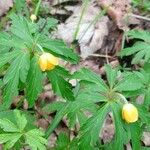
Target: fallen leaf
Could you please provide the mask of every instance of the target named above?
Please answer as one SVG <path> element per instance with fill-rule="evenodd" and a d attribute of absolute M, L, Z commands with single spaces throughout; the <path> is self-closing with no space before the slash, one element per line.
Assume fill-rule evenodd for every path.
<path fill-rule="evenodd" d="M 87 11 L 84 15 L 83 18 L 79 27 L 79 31 L 77 35 L 76 39 L 78 42 L 80 47 L 81 57 L 84 59 L 94 53 L 101 48 L 103 43 L 103 39 L 108 35 L 108 27 L 107 25 L 109 20 L 107 16 L 104 16 L 99 19 L 96 24 L 91 24 L 91 23 L 93 20 L 100 12 L 101 11 L 99 7 L 94 4 L 89 5 Z M 74 35 L 76 30 L 79 19 L 81 15 L 82 6 L 78 5 L 79 6 L 74 6 L 73 14 L 67 19 L 65 23 L 60 23 L 62 24 L 58 25 L 58 30 L 55 34 L 56 37 L 62 39 L 69 44 L 71 44 L 72 43 L 74 39 Z"/>
<path fill-rule="evenodd" d="M 97 0 L 100 6 L 104 8 L 108 8 L 107 11 L 108 15 L 116 22 L 117 26 L 121 29 L 126 30 L 127 26 L 126 21 L 126 15 L 130 12 L 131 6 L 130 7 L 131 0 Z"/>
<path fill-rule="evenodd" d="M 13 5 L 13 1 L 11 0 L 0 0 L 0 16 L 4 15 Z"/>

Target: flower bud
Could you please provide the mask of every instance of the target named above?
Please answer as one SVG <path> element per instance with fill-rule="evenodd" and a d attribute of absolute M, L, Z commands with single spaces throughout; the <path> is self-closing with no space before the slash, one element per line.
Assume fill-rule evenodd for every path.
<path fill-rule="evenodd" d="M 127 103 L 127 104 L 124 105 L 122 111 L 122 118 L 128 123 L 132 123 L 137 121 L 138 119 L 138 111 L 136 107 L 132 104 Z"/>
<path fill-rule="evenodd" d="M 37 20 L 37 16 L 34 14 L 33 13 L 30 17 L 30 18 L 32 21 L 32 22 L 36 20 Z"/>
<path fill-rule="evenodd" d="M 44 53 L 40 56 L 39 60 L 39 64 L 42 71 L 50 70 L 54 69 L 57 64 L 58 66 L 58 58 L 49 53 Z"/>

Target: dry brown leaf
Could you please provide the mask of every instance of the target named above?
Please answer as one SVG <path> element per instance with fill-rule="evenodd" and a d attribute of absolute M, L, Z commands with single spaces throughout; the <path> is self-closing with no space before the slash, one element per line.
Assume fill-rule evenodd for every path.
<path fill-rule="evenodd" d="M 125 18 L 126 18 L 126 16 L 129 12 L 131 7 L 130 4 L 131 0 L 97 0 L 100 6 L 104 8 L 108 8 L 108 11 L 107 12 L 110 17 L 114 20 L 120 29 L 126 30 L 127 26 Z"/>
<path fill-rule="evenodd" d="M 101 9 L 94 4 L 88 7 L 87 11 L 84 16 L 81 22 L 78 34 L 76 38 L 79 44 L 81 53 L 81 57 L 85 59 L 86 58 L 101 48 L 103 43 L 103 39 L 108 35 L 108 27 L 107 25 L 109 20 L 108 17 L 104 16 L 95 24 L 90 25 L 93 20 L 100 11 L 100 10 Z M 76 30 L 77 26 L 81 13 L 81 6 L 74 6 L 73 14 L 67 19 L 65 23 L 63 23 L 58 26 L 58 30 L 55 35 L 58 38 L 62 39 L 69 44 L 73 42 L 74 38 L 74 34 Z"/>
<path fill-rule="evenodd" d="M 13 1 L 11 0 L 0 0 L 0 16 L 1 16 L 7 12 L 13 5 Z"/>
<path fill-rule="evenodd" d="M 145 145 L 146 146 L 150 146 L 150 132 L 144 132 L 143 135 L 143 139 L 142 140 Z"/>

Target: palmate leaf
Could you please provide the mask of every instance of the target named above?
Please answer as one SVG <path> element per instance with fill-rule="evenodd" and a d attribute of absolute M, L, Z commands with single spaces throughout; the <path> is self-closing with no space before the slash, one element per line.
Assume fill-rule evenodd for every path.
<path fill-rule="evenodd" d="M 18 110 L 14 110 L 14 114 L 16 122 L 18 129 L 18 130 L 23 131 L 27 124 L 27 120 L 24 114 L 21 114 Z"/>
<path fill-rule="evenodd" d="M 121 56 L 128 56 L 134 54 L 135 54 L 134 59 L 133 57 L 132 63 L 135 64 L 139 63 L 143 58 L 144 62 L 149 62 L 150 60 L 150 32 L 146 31 L 138 30 L 131 30 L 133 31 L 129 31 L 128 34 L 129 38 L 133 38 L 141 40 L 137 42 L 133 45 L 134 46 L 128 48 L 124 48 L 120 53 Z"/>
<path fill-rule="evenodd" d="M 76 119 L 76 121 L 79 116 L 80 118 L 79 113 L 82 112 L 84 110 L 89 110 L 87 111 L 93 112 L 97 110 L 96 105 L 93 103 L 94 102 L 87 99 L 82 99 L 78 98 L 74 101 L 59 102 L 55 102 L 45 106 L 43 109 L 45 112 L 50 113 L 57 111 L 56 115 L 53 121 L 50 125 L 46 132 L 46 137 L 48 137 L 57 126 L 64 116 L 67 115 L 67 119 L 70 121 L 70 125 L 72 126 L 77 122 L 72 122 L 73 120 L 72 121 L 72 116 L 75 116 Z M 54 108 L 56 109 L 53 109 Z"/>
<path fill-rule="evenodd" d="M 25 134 L 25 138 L 26 142 L 32 149 L 33 150 L 46 150 L 46 146 L 44 145 L 47 145 L 47 141 L 44 137 L 43 139 L 44 133 L 38 129 L 34 129 L 32 130 L 31 130 L 26 133 Z"/>
<path fill-rule="evenodd" d="M 123 79 L 122 79 L 115 85 L 114 90 L 119 91 L 133 91 L 141 89 L 143 86 L 142 80 L 140 80 L 140 78 L 135 74 L 137 73 L 132 72 L 134 73 L 130 72 L 132 73 L 126 74 L 124 72 L 123 77 Z"/>
<path fill-rule="evenodd" d="M 72 101 L 75 99 L 74 96 L 74 94 L 72 90 L 72 85 L 64 79 L 62 75 L 59 73 L 59 69 L 53 69 L 55 70 L 48 71 L 47 74 L 48 78 L 52 85 L 52 87 L 54 91 L 58 96 L 62 96 L 63 98 L 67 100 Z"/>
<path fill-rule="evenodd" d="M 79 90 L 77 95 L 76 98 L 77 99 L 81 101 L 86 101 L 84 100 L 91 101 L 92 103 L 103 102 L 107 101 L 107 99 L 105 95 L 101 94 L 99 89 L 98 89 L 97 85 L 94 84 L 90 82 L 81 81 L 83 82 L 80 82 L 80 90 Z"/>
<path fill-rule="evenodd" d="M 3 99 L 3 103 L 2 108 L 8 108 L 10 106 L 14 96 L 16 96 L 18 92 L 18 88 L 19 80 L 20 80 L 24 83 L 26 80 L 28 72 L 30 65 L 30 56 L 28 52 L 23 52 L 23 51 L 19 53 L 19 54 L 12 63 L 9 68 L 4 78 L 4 83 L 5 87 L 4 85 Z"/>
<path fill-rule="evenodd" d="M 0 128 L 4 129 L 3 130 L 3 131 L 8 132 L 19 132 L 23 131 L 23 130 L 27 124 L 27 121 L 25 115 L 20 113 L 20 111 L 16 110 L 14 110 L 13 113 L 14 116 L 13 116 L 15 119 L 15 123 L 6 118 L 4 118 L 0 119 Z"/>
<path fill-rule="evenodd" d="M 83 68 L 78 71 L 74 73 L 72 78 L 76 79 L 80 79 L 82 82 L 82 80 L 85 81 L 92 82 L 96 84 L 97 85 L 97 89 L 99 89 L 99 91 L 106 92 L 108 90 L 108 86 L 106 84 L 100 77 L 101 76 L 99 76 L 95 73 L 89 70 L 90 69 Z"/>
<path fill-rule="evenodd" d="M 0 134 L 0 144 L 6 143 L 5 144 L 4 148 L 5 147 L 7 149 L 11 149 L 20 138 L 21 138 L 22 134 L 20 133 L 3 133 L 5 134 Z"/>
<path fill-rule="evenodd" d="M 131 137 L 132 149 L 135 150 L 141 150 L 142 149 L 141 142 L 142 132 L 139 122 L 135 122 L 137 123 L 130 124 L 130 129 Z"/>
<path fill-rule="evenodd" d="M 6 64 L 8 63 L 13 59 L 20 54 L 20 51 L 11 51 L 13 52 L 9 52 L 2 54 L 0 54 L 0 61 L 1 59 L 0 64 L 0 68 L 1 68 Z"/>
<path fill-rule="evenodd" d="M 111 89 L 112 89 L 116 81 L 117 74 L 118 70 L 117 69 L 113 69 L 110 65 L 105 65 L 105 69 L 107 78 L 107 80 Z"/>
<path fill-rule="evenodd" d="M 18 50 L 25 48 L 25 44 L 24 41 L 23 41 L 15 35 L 10 34 L 6 32 L 2 32 L 1 34 L 0 32 L 0 45 L 5 51 L 5 48 L 8 52 L 7 48 L 8 49 L 10 50 L 10 48 L 14 48 Z"/>
<path fill-rule="evenodd" d="M 56 115 L 53 121 L 49 126 L 46 132 L 46 138 L 50 137 L 49 136 L 57 126 L 63 117 L 67 114 L 67 113 L 70 105 L 67 101 L 65 105 L 62 105 L 62 106 L 56 114 Z M 44 107 L 43 110 L 45 110 Z"/>
<path fill-rule="evenodd" d="M 0 134 L 0 141 L 1 145 L 3 143 L 5 143 L 5 148 L 8 149 L 12 148 L 16 142 L 20 139 L 23 134 L 22 132 L 24 129 L 27 123 L 27 121 L 24 115 L 20 114 L 20 111 L 16 110 L 14 110 L 14 117 L 16 118 L 15 122 L 16 120 L 16 124 L 15 124 L 5 117 L 6 118 L 0 119 L 0 127 L 5 133 Z"/>
<path fill-rule="evenodd" d="M 27 124 L 27 120 L 25 116 L 26 115 L 19 112 L 21 111 L 17 110 L 14 110 L 13 113 L 14 114 L 13 116 L 15 119 L 15 123 L 11 122 L 9 119 L 8 120 L 6 115 L 4 118 L 0 119 L 0 128 L 5 132 L 1 134 L 0 135 L 0 144 L 4 144 L 4 147 L 7 149 L 11 149 L 18 141 L 23 140 L 23 142 L 25 141 L 33 150 L 37 150 L 37 149 L 41 150 L 45 150 L 46 149 L 45 144 L 46 146 L 47 142 L 45 138 L 43 138 L 44 134 L 43 132 L 38 129 L 31 129 L 29 130 Z M 26 131 L 27 129 L 28 131 Z"/>
<path fill-rule="evenodd" d="M 4 119 L 0 119 L 0 128 L 1 128 L 6 132 L 18 132 L 19 131 L 17 126 L 9 120 L 5 118 Z"/>
<path fill-rule="evenodd" d="M 56 141 L 57 144 L 55 148 L 55 150 L 65 150 L 68 146 L 70 142 L 70 140 L 67 134 L 66 134 L 62 132 L 62 133 L 59 134 L 57 142 Z"/>
<path fill-rule="evenodd" d="M 20 13 L 21 13 L 21 12 L 26 6 L 26 1 L 24 0 L 15 0 L 15 6 L 14 6 L 17 12 Z"/>
<path fill-rule="evenodd" d="M 114 103 L 111 104 L 111 108 L 113 113 L 114 122 L 115 126 L 115 138 L 113 142 L 113 149 L 121 149 L 119 150 L 123 149 L 124 145 L 128 142 L 129 142 L 129 139 L 128 134 L 124 127 L 123 122 L 121 118 L 122 118 L 121 113 L 121 106 L 118 104 L 114 102 Z"/>
<path fill-rule="evenodd" d="M 16 36 L 24 41 L 24 43 L 30 44 L 28 43 L 33 43 L 33 38 L 31 32 L 32 34 L 31 29 L 29 26 L 29 23 L 26 18 L 20 15 L 13 14 L 13 15 L 10 16 L 10 17 L 12 21 L 12 25 L 10 29 L 11 33 L 12 33 Z"/>
<path fill-rule="evenodd" d="M 101 131 L 102 127 L 103 124 L 107 114 L 108 114 L 110 110 L 110 106 L 107 104 L 106 104 L 101 108 L 94 114 L 93 115 L 91 118 L 89 118 L 81 128 L 79 132 L 79 144 L 78 142 L 80 149 L 89 149 L 90 146 L 94 146 L 98 140 L 100 131 Z"/>
<path fill-rule="evenodd" d="M 144 41 L 149 43 L 150 41 L 150 32 L 145 30 L 130 30 L 128 33 L 129 37 L 132 38 L 144 40 Z"/>
<path fill-rule="evenodd" d="M 59 40 L 49 39 L 45 36 L 41 36 L 38 41 L 38 45 L 39 43 L 45 50 L 46 51 L 47 51 L 57 56 L 57 57 L 64 58 L 62 59 L 72 62 L 70 63 L 74 63 L 76 64 L 79 60 L 79 56 L 73 52 L 73 50 L 67 47 L 65 43 Z"/>
<path fill-rule="evenodd" d="M 44 19 L 45 18 L 40 18 L 37 24 L 38 24 L 39 28 L 39 32 L 42 32 L 42 34 L 47 35 L 51 34 L 50 33 L 49 31 L 55 29 L 58 23 L 58 20 L 54 18 L 50 18 Z"/>
<path fill-rule="evenodd" d="M 37 58 L 36 56 L 32 58 L 31 63 L 30 69 L 29 72 L 27 79 L 27 99 L 30 107 L 32 107 L 33 106 L 35 101 L 38 97 L 38 96 L 42 90 L 42 82 L 43 76 L 41 71 L 39 67 L 38 60 L 38 56 Z"/>

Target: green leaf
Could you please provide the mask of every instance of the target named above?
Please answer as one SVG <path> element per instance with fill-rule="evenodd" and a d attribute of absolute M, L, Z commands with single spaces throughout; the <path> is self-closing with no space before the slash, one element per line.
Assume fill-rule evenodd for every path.
<path fill-rule="evenodd" d="M 50 137 L 49 136 L 59 123 L 64 116 L 65 116 L 68 111 L 69 105 L 69 103 L 68 103 L 65 105 L 57 112 L 55 117 L 53 121 L 49 126 L 46 132 L 46 138 Z"/>
<path fill-rule="evenodd" d="M 143 87 L 143 83 L 142 82 L 137 75 L 133 73 L 129 73 L 129 75 L 125 75 L 123 79 L 121 81 L 120 80 L 116 86 L 115 84 L 114 90 L 121 91 L 132 91 L 140 89 Z"/>
<path fill-rule="evenodd" d="M 27 81 L 27 99 L 29 103 L 30 108 L 31 107 L 35 104 L 34 103 L 38 97 L 39 93 L 40 94 L 42 90 L 42 84 L 43 76 L 39 66 L 38 60 L 38 56 L 37 58 L 36 56 L 32 58 L 31 62 L 31 66 L 28 74 Z"/>
<path fill-rule="evenodd" d="M 76 98 L 77 99 L 81 101 L 84 101 L 86 98 L 86 101 L 91 101 L 93 103 L 101 102 L 106 101 L 108 100 L 104 93 L 100 90 L 103 90 L 98 87 L 100 86 L 98 86 L 94 83 L 89 82 L 85 81 L 80 81 L 79 85 L 80 83 L 80 85 Z"/>
<path fill-rule="evenodd" d="M 20 52 L 18 51 L 11 51 L 13 52 L 9 52 L 2 54 L 0 54 L 0 61 L 1 59 L 0 64 L 0 68 L 1 68 L 6 64 L 8 63 L 16 57 L 18 57 L 16 56 L 20 54 Z"/>
<path fill-rule="evenodd" d="M 58 110 L 55 117 L 53 121 L 49 126 L 49 127 L 46 132 L 46 137 L 48 137 L 56 127 L 61 120 L 66 114 L 67 116 L 67 117 L 71 122 L 72 120 L 72 116 L 74 116 L 78 117 L 78 113 L 84 110 L 88 110 L 88 111 L 92 112 L 96 111 L 97 109 L 95 107 L 95 103 L 94 105 L 92 101 L 89 101 L 86 99 L 83 100 L 77 99 L 74 101 L 69 101 L 49 104 L 47 108 L 47 106 L 42 109 L 50 114 L 53 110 L 52 106 L 53 108 L 54 106 L 55 111 L 56 109 Z M 75 123 L 70 123 L 73 124 Z M 93 110 L 94 108 L 94 111 Z"/>
<path fill-rule="evenodd" d="M 133 38 L 138 39 L 140 40 L 138 41 L 131 47 L 123 49 L 120 53 L 121 56 L 126 56 L 130 55 L 135 54 L 135 55 L 132 61 L 132 64 L 136 64 L 140 62 L 142 60 L 144 60 L 144 63 L 146 63 L 150 61 L 150 32 L 146 31 L 138 30 L 132 30 L 128 32 L 128 34 L 129 38 Z"/>
<path fill-rule="evenodd" d="M 40 45 L 47 51 L 57 56 L 58 57 L 59 57 L 76 64 L 79 60 L 79 56 L 73 52 L 73 50 L 67 47 L 65 43 L 59 40 L 47 39 L 49 38 L 42 36 L 44 37 L 40 37 L 38 42 L 39 44 Z"/>
<path fill-rule="evenodd" d="M 27 20 L 27 19 L 20 15 L 13 14 L 13 15 L 10 16 L 10 17 L 12 20 L 12 24 L 11 29 L 10 29 L 12 33 L 23 41 L 25 41 L 23 42 L 27 44 L 31 43 L 32 45 L 33 41 L 33 38 L 31 34 L 31 30 L 29 26 L 29 24 Z"/>
<path fill-rule="evenodd" d="M 5 148 L 7 149 L 11 149 L 20 138 L 22 135 L 21 133 L 10 133 L 12 134 L 8 133 L 4 133 L 6 134 L 0 134 L 0 144 L 6 143 Z"/>
<path fill-rule="evenodd" d="M 47 105 L 44 107 L 43 106 L 43 111 L 48 112 L 46 113 L 51 113 L 57 111 L 58 111 L 67 104 L 65 102 L 61 102 L 59 101 L 57 102 L 53 102 L 49 104 L 45 104 Z"/>
<path fill-rule="evenodd" d="M 74 95 L 72 89 L 72 85 L 68 82 L 60 75 L 58 71 L 54 69 L 54 70 L 49 71 L 48 70 L 47 75 L 52 85 L 52 87 L 54 91 L 58 96 L 62 96 L 63 98 L 67 100 L 72 101 L 74 100 Z"/>
<path fill-rule="evenodd" d="M 141 144 L 141 137 L 142 133 L 141 132 L 141 128 L 138 122 L 135 123 L 131 124 L 130 125 L 131 138 L 132 148 L 134 150 L 141 150 L 142 149 Z"/>
<path fill-rule="evenodd" d="M 72 78 L 76 79 L 80 79 L 81 80 L 95 83 L 98 87 L 99 90 L 102 91 L 107 91 L 108 89 L 108 87 L 105 83 L 97 74 L 93 72 L 88 69 L 84 68 L 83 68 L 78 71 L 74 73 Z"/>
<path fill-rule="evenodd" d="M 4 108 L 8 108 L 10 106 L 14 96 L 17 96 L 18 92 L 19 79 L 20 80 L 23 82 L 25 82 L 27 77 L 28 72 L 30 65 L 29 67 L 30 60 L 30 56 L 28 52 L 21 52 L 15 59 L 10 66 L 4 78 L 4 83 L 5 85 L 3 95 L 3 106 Z"/>
<path fill-rule="evenodd" d="M 1 127 L 4 132 L 5 133 L 0 134 L 0 144 L 4 143 L 4 148 L 7 149 L 11 149 L 14 145 L 18 144 L 19 141 L 25 143 L 23 142 L 27 142 L 24 144 L 29 144 L 30 147 L 34 150 L 41 149 L 39 150 L 44 150 L 46 149 L 45 146 L 47 143 L 46 139 L 44 137 L 43 139 L 44 133 L 38 129 L 33 129 L 33 126 L 31 127 L 28 126 L 29 123 L 27 124 L 27 120 L 25 116 L 25 114 L 23 114 L 18 110 L 14 110 L 12 114 L 12 111 L 6 112 L 1 112 L 0 115 L 2 119 L 0 119 L 0 129 Z M 30 120 L 29 120 L 29 121 L 33 122 Z M 22 144 L 21 146 L 23 146 Z"/>
<path fill-rule="evenodd" d="M 44 145 L 47 145 L 47 141 L 44 137 L 43 139 L 44 133 L 43 132 L 37 129 L 32 129 L 34 130 L 31 130 L 26 133 L 25 134 L 26 143 L 30 145 L 29 146 L 33 149 L 31 150 L 38 150 L 36 149 L 42 150 L 46 150 L 46 146 Z"/>
<path fill-rule="evenodd" d="M 58 137 L 58 139 L 56 143 L 57 143 L 56 148 L 56 150 L 65 150 L 68 146 L 70 142 L 70 140 L 68 136 L 64 133 L 60 133 Z"/>
<path fill-rule="evenodd" d="M 124 143 L 125 145 L 127 141 L 128 143 L 128 135 L 126 131 L 123 126 L 123 123 L 121 117 L 122 119 L 121 112 L 121 106 L 118 106 L 120 105 L 116 103 L 112 103 L 111 106 L 113 113 L 114 122 L 115 126 L 115 136 L 114 145 L 113 143 L 114 147 L 112 148 L 117 149 L 121 149 L 119 150 L 123 149 Z"/>
<path fill-rule="evenodd" d="M 109 113 L 110 109 L 110 108 L 108 104 L 105 105 L 101 108 L 94 114 L 93 115 L 91 118 L 89 118 L 81 128 L 79 134 L 79 147 L 81 147 L 94 146 L 97 141 L 99 137 L 99 134 L 102 128 L 102 126 L 106 117 L 106 115 Z"/>
<path fill-rule="evenodd" d="M 50 18 L 44 19 L 45 18 L 40 18 L 37 24 L 38 24 L 39 28 L 39 31 L 43 33 L 41 34 L 49 35 L 49 31 L 50 31 L 56 28 L 58 21 L 58 20 L 54 18 Z"/>
<path fill-rule="evenodd" d="M 150 42 L 150 32 L 145 30 L 131 30 L 128 32 L 128 36 L 131 38 L 135 38 L 137 39 L 144 40 L 146 42 Z"/>
<path fill-rule="evenodd" d="M 115 83 L 117 75 L 118 70 L 117 69 L 113 69 L 110 65 L 105 65 L 106 74 L 107 78 L 107 80 L 111 89 L 112 89 Z"/>
<path fill-rule="evenodd" d="M 19 110 L 14 110 L 14 115 L 16 120 L 17 126 L 20 131 L 23 131 L 27 124 L 27 120 L 24 114 L 21 114 Z"/>
<path fill-rule="evenodd" d="M 26 1 L 24 0 L 15 0 L 15 8 L 18 13 L 22 13 L 21 12 L 25 6 L 26 5 Z"/>
<path fill-rule="evenodd" d="M 60 66 L 56 66 L 55 69 L 55 70 L 57 73 L 58 74 L 63 77 L 67 78 L 71 77 L 71 75 L 69 71 L 64 68 Z"/>
<path fill-rule="evenodd" d="M 5 118 L 4 119 L 0 119 L 0 128 L 1 128 L 6 132 L 18 132 L 19 130 L 17 126 L 9 120 Z"/>
<path fill-rule="evenodd" d="M 8 48 L 6 49 L 10 50 L 10 48 L 14 48 L 18 50 L 25 48 L 25 44 L 23 40 L 22 42 L 22 39 L 21 39 L 15 35 L 10 34 L 5 32 L 1 32 L 3 33 L 0 33 L 0 46 L 4 49 Z"/>

